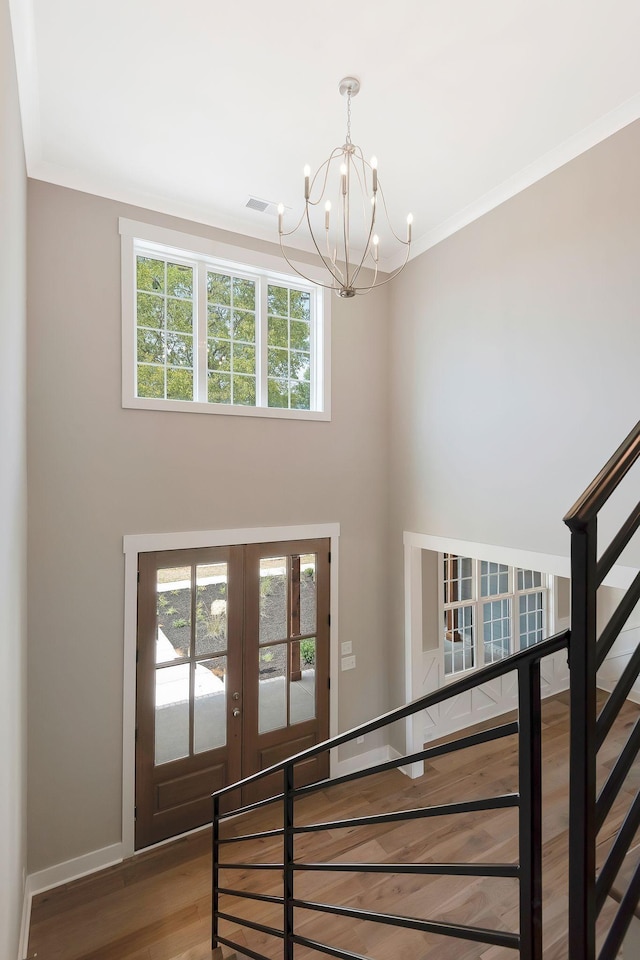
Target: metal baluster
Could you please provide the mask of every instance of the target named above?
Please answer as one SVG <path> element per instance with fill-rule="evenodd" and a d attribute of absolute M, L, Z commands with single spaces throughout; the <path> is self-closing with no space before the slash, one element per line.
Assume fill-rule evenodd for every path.
<path fill-rule="evenodd" d="M 288 763 L 284 769 L 283 829 L 284 827 L 283 846 L 284 885 L 283 896 L 284 902 L 283 906 L 284 912 L 283 922 L 284 940 L 283 960 L 293 960 L 293 950 L 294 946 L 292 938 L 294 924 L 293 920 L 294 874 L 293 866 L 294 856 L 294 836 L 293 832 L 294 820 L 294 771 L 293 764 Z"/>
<path fill-rule="evenodd" d="M 217 937 L 218 933 L 219 887 L 219 812 L 220 798 L 216 796 L 213 799 L 212 845 L 212 950 L 215 950 L 218 945 Z"/>
<path fill-rule="evenodd" d="M 540 664 L 537 660 L 521 664 L 518 671 L 519 717 L 519 850 L 520 872 L 520 955 L 523 960 L 542 960 L 542 788 Z"/>
<path fill-rule="evenodd" d="M 571 593 L 572 625 L 569 652 L 571 713 L 569 863 L 569 960 L 595 960 L 595 863 L 596 713 L 595 683 L 596 667 L 596 594 L 597 522 L 594 518 L 585 522 L 569 524 L 572 531 L 571 544 Z"/>

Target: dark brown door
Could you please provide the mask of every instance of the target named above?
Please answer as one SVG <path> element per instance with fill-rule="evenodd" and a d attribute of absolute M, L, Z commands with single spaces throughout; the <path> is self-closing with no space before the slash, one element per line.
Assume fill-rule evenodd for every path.
<path fill-rule="evenodd" d="M 211 817 L 210 792 L 241 777 L 241 727 L 233 722 L 234 693 L 241 694 L 242 678 L 243 547 L 218 548 L 148 553 L 139 556 L 136 751 L 136 849 L 207 822 Z"/>
<path fill-rule="evenodd" d="M 329 697 L 329 540 L 314 540 L 250 545 L 245 550 L 245 616 L 243 760 L 243 776 L 262 770 L 327 738 Z M 329 757 L 326 753 L 299 766 L 296 771 L 296 784 L 301 786 L 329 775 Z M 282 773 L 245 787 L 243 802 L 247 803 L 283 790 Z"/>
<path fill-rule="evenodd" d="M 329 539 L 148 553 L 139 557 L 136 753 L 136 849 L 211 821 L 210 793 L 328 737 L 329 615 Z M 328 775 L 328 758 L 308 763 L 299 771 L 298 782 L 307 782 Z M 245 791 L 243 803 L 282 789 L 280 778 Z M 238 802 L 239 797 L 228 797 L 227 806 Z"/>

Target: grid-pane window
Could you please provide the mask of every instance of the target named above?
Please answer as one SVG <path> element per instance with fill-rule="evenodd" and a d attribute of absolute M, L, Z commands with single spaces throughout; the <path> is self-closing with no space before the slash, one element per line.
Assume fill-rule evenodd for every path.
<path fill-rule="evenodd" d="M 541 641 L 544 635 L 544 600 L 542 592 L 533 592 L 519 596 L 519 626 L 520 648 L 523 649 Z"/>
<path fill-rule="evenodd" d="M 469 600 L 473 598 L 473 565 L 474 561 L 470 558 L 448 554 L 444 554 L 444 598 L 445 604 Z"/>
<path fill-rule="evenodd" d="M 444 612 L 443 647 L 445 676 L 450 676 L 466 670 L 501 660 L 520 650 L 539 642 L 547 635 L 547 599 L 550 584 L 548 576 L 538 571 L 519 569 L 500 563 L 444 553 L 442 560 L 443 608 Z"/>
<path fill-rule="evenodd" d="M 212 413 L 247 414 L 249 408 L 264 417 L 329 420 L 329 390 L 323 362 L 329 351 L 328 306 L 323 290 L 304 280 L 273 273 L 269 268 L 219 260 L 212 256 L 123 234 L 123 406 Z"/>
<path fill-rule="evenodd" d="M 456 674 L 475 666 L 474 615 L 473 605 L 466 605 L 445 611 L 444 621 L 445 671 L 446 675 Z"/>
<path fill-rule="evenodd" d="M 311 301 L 309 292 L 279 285 L 269 284 L 267 292 L 267 384 L 268 406 L 273 407 L 287 407 L 293 409 L 309 409 L 311 400 Z"/>
<path fill-rule="evenodd" d="M 144 398 L 175 400 L 189 400 L 193 398 L 194 380 L 194 272 L 192 266 L 154 257 L 136 256 L 136 352 L 137 396 Z"/>
<path fill-rule="evenodd" d="M 537 571 L 530 570 L 518 569 L 517 574 L 517 588 L 519 591 L 526 590 L 542 586 L 543 574 Z"/>
<path fill-rule="evenodd" d="M 212 403 L 223 403 L 256 406 L 256 284 L 254 280 L 221 273 L 207 272 L 207 400 Z"/>
<path fill-rule="evenodd" d="M 511 634 L 511 602 L 508 598 L 483 603 L 483 631 L 484 659 L 485 663 L 492 663 L 504 658 L 510 654 Z"/>
<path fill-rule="evenodd" d="M 508 593 L 509 589 L 509 570 L 508 566 L 502 564 L 491 562 L 481 561 L 481 574 L 480 578 L 481 586 L 481 596 L 484 597 L 494 596 Z"/>

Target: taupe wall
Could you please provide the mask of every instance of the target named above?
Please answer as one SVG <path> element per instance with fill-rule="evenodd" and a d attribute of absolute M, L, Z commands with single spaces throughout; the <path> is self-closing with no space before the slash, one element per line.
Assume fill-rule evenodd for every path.
<path fill-rule="evenodd" d="M 640 125 L 638 121 L 573 161 L 410 263 L 391 291 L 391 488 L 390 541 L 394 568 L 401 567 L 400 538 L 403 530 L 565 555 L 570 545 L 562 517 L 640 416 L 640 269 Z M 401 586 L 397 577 L 391 627 L 400 652 L 402 623 Z M 393 701 L 401 698 L 401 671 L 393 680 Z"/>
<path fill-rule="evenodd" d="M 0 661 L 0 896 L 0 956 L 9 960 L 17 957 L 26 860 L 26 612 L 25 601 L 26 567 L 25 346 L 26 314 L 26 178 L 8 3 L 0 1 L 0 340 L 0 436 L 2 440 L 0 463 Z"/>
<path fill-rule="evenodd" d="M 34 871 L 121 840 L 123 593 L 122 536 L 135 533 L 332 522 L 340 522 L 340 636 L 352 640 L 358 668 L 334 678 L 339 684 L 339 720 L 342 730 L 387 708 L 387 675 L 380 670 L 387 634 L 384 580 L 388 486 L 386 456 L 388 405 L 386 330 L 388 308 L 386 291 L 344 304 L 333 298 L 332 422 L 322 423 L 121 409 L 120 260 L 119 215 L 228 240 L 230 235 L 96 197 L 33 181 L 29 188 L 29 575 L 30 587 L 29 734 L 29 871 Z"/>

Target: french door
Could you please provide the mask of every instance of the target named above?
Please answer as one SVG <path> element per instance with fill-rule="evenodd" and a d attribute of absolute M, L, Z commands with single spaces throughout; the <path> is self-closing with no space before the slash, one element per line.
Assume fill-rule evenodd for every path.
<path fill-rule="evenodd" d="M 328 737 L 329 683 L 329 539 L 320 539 L 139 554 L 136 738 L 136 849 L 210 822 L 212 791 L 263 769 Z M 275 776 L 246 787 L 241 802 L 250 802 L 281 790 L 281 777 Z M 328 757 L 324 756 L 301 766 L 297 774 L 300 785 L 328 776 Z"/>

